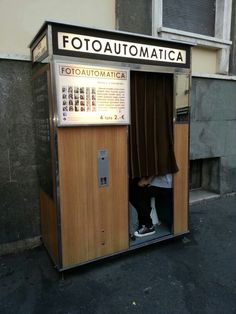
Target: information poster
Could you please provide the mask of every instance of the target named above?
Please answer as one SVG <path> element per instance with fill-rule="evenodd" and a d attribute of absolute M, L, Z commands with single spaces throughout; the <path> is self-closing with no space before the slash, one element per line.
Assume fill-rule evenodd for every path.
<path fill-rule="evenodd" d="M 122 68 L 111 68 L 77 64 L 56 63 L 55 64 L 57 92 L 58 118 L 58 126 L 85 125 L 122 124 L 121 125 L 129 124 L 130 116 L 130 89 L 129 70 Z"/>

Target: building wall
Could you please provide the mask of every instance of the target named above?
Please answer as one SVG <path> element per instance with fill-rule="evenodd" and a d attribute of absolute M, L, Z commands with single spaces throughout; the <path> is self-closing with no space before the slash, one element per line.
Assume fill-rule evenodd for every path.
<path fill-rule="evenodd" d="M 176 39 L 175 34 L 168 35 L 165 31 L 154 29 L 155 24 L 152 15 L 153 3 L 165 3 L 164 13 L 170 3 L 177 5 L 177 1 L 127 0 L 100 0 L 96 2 L 92 0 L 70 0 L 66 2 L 53 0 L 48 1 L 16 0 L 0 0 L 0 19 L 3 26 L 0 30 L 1 43 L 0 48 L 0 122 L 1 128 L 0 149 L 0 211 L 1 215 L 0 224 L 0 255 L 1 245 L 25 239 L 32 238 L 40 234 L 40 226 L 38 196 L 38 184 L 36 171 L 33 108 L 33 103 L 31 89 L 31 71 L 30 56 L 28 45 L 42 24 L 46 20 L 58 21 L 73 24 L 84 24 L 88 26 L 109 29 L 115 29 L 144 34 Z M 235 122 L 235 99 L 236 81 L 221 80 L 210 78 L 204 78 L 193 76 L 190 159 L 194 160 L 199 159 L 214 160 L 213 167 L 208 167 L 209 175 L 204 182 L 204 186 L 211 186 L 220 193 L 236 192 L 235 174 L 236 168 L 235 162 L 236 158 L 235 137 L 236 133 Z M 211 47 L 206 40 L 193 38 L 193 42 L 197 43 L 193 53 L 193 67 L 195 73 L 212 74 L 218 72 L 219 56 L 219 48 L 221 43 L 217 42 Z M 236 76 L 236 28 L 235 18 L 236 4 L 233 0 L 233 18 L 231 30 L 231 37 L 233 41 L 230 62 L 230 72 Z M 216 169 L 219 163 L 219 176 L 213 175 L 209 169 Z M 171 13 L 165 20 L 166 26 L 170 27 Z M 208 31 L 212 32 L 212 22 L 210 28 L 203 26 L 204 34 Z M 161 16 L 162 12 L 157 7 L 155 14 Z M 194 15 L 187 12 L 183 12 L 186 17 Z M 182 40 L 188 38 L 186 34 L 182 33 Z M 176 30 L 181 29 L 181 25 L 173 26 Z M 198 1 L 198 4 L 206 5 L 205 1 Z M 212 8 L 212 0 L 209 0 L 209 8 Z M 207 22 L 214 21 L 212 16 Z M 198 21 L 204 18 L 198 15 Z M 158 26 L 163 27 L 158 20 Z M 191 31 L 198 31 L 195 27 Z M 181 7 L 178 3 L 178 11 Z"/>
<path fill-rule="evenodd" d="M 236 1 L 233 1 L 232 6 L 232 18 L 231 33 L 232 47 L 230 55 L 230 74 L 232 75 L 236 75 Z"/>
<path fill-rule="evenodd" d="M 36 236 L 39 232 L 38 188 L 35 157 L 34 125 L 33 114 L 33 102 L 31 94 L 31 66 L 30 62 L 9 60 L 0 60 L 0 97 L 1 101 L 0 122 L 1 127 L 0 148 L 0 211 L 1 215 L 0 224 L 0 244 Z"/>
<path fill-rule="evenodd" d="M 0 0 L 0 15 L 1 25 L 5 25 L 0 30 L 1 45 L 0 46 L 0 57 L 7 58 L 23 59 L 30 60 L 30 55 L 28 46 L 31 41 L 45 20 L 58 21 L 78 25 L 85 25 L 98 28 L 113 29 L 115 28 L 115 0 L 99 0 L 96 5 L 94 0 L 70 0 L 66 1 L 50 0 L 51 1 L 43 0 L 38 1 L 26 0 Z"/>
<path fill-rule="evenodd" d="M 96 5 L 93 0 L 70 0 L 66 1 L 46 0 L 37 1 L 25 0 L 20 1 L 14 0 L 0 0 L 0 18 L 1 22 L 0 35 L 1 40 L 0 49 L 0 123 L 1 127 L 0 150 L 0 247 L 0 254 L 6 251 L 6 244 L 12 243 L 13 249 L 17 241 L 32 238 L 37 238 L 40 234 L 39 204 L 38 195 L 38 182 L 36 169 L 33 106 L 31 79 L 31 68 L 29 44 L 45 20 L 59 21 L 71 24 L 84 24 L 90 27 L 109 29 L 115 29 L 115 0 L 99 0 Z"/>
<path fill-rule="evenodd" d="M 236 82 L 235 77 L 231 78 L 228 74 L 229 56 L 228 52 L 231 47 L 230 71 L 235 75 L 236 67 L 236 52 L 235 48 L 236 38 L 236 25 L 235 20 L 236 4 L 233 0 L 233 9 L 231 30 L 232 48 L 229 39 L 229 32 L 231 8 L 231 0 L 186 1 L 162 0 L 154 0 L 152 4 L 155 11 L 149 24 L 140 32 L 144 33 L 152 27 L 152 35 L 167 39 L 185 41 L 193 43 L 192 54 L 192 73 L 191 113 L 190 154 L 190 161 L 201 163 L 202 178 L 201 187 L 221 194 L 236 192 L 236 183 L 235 179 L 236 169 L 236 143 L 234 139 L 236 135 Z M 136 32 L 141 13 L 145 15 L 144 11 L 138 12 L 133 16 L 132 22 L 127 18 L 132 15 L 130 8 L 136 4 L 136 0 L 125 1 L 117 0 L 118 5 L 123 5 L 124 16 L 119 16 L 119 10 L 117 19 L 121 20 L 125 19 L 126 23 L 120 24 L 121 29 Z M 227 75 L 217 75 L 221 73 Z"/>
<path fill-rule="evenodd" d="M 216 74 L 217 72 L 217 51 L 212 49 L 208 49 L 200 47 L 192 47 L 192 72 L 195 73 L 201 73 Z"/>
<path fill-rule="evenodd" d="M 219 176 L 212 179 L 219 181 L 213 184 L 216 188 L 213 190 L 221 194 L 236 192 L 236 111 L 236 81 L 202 78 L 192 78 L 192 93 L 190 133 L 190 159 L 195 160 L 199 159 L 218 160 L 219 166 Z"/>
<path fill-rule="evenodd" d="M 116 26 L 118 30 L 129 32 L 150 35 L 152 34 L 152 26 L 150 22 L 152 19 L 152 0 L 116 0 Z"/>

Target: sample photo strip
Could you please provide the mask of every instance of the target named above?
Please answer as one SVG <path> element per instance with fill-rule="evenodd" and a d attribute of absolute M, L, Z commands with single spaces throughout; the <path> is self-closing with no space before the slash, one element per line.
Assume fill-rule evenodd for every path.
<path fill-rule="evenodd" d="M 96 87 L 73 86 L 72 86 L 63 86 L 62 89 L 61 94 L 62 102 L 62 106 L 63 116 L 67 115 L 66 112 L 96 112 L 97 110 L 97 102 Z"/>

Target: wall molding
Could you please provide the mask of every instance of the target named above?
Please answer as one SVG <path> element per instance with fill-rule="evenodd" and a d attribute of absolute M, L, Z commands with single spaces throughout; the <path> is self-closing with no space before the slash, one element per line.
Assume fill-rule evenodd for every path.
<path fill-rule="evenodd" d="M 21 61 L 31 61 L 31 59 L 30 55 L 25 55 L 9 53 L 0 53 L 0 59 L 14 60 Z"/>
<path fill-rule="evenodd" d="M 183 40 L 193 44 L 194 45 L 204 46 L 218 49 L 221 48 L 225 48 L 232 44 L 232 41 L 228 40 L 224 40 L 219 38 L 207 36 L 190 32 L 164 27 L 159 27 L 157 30 L 157 34 L 158 34 L 162 37 L 166 38 L 167 35 L 168 37 L 168 33 L 172 38 Z"/>
<path fill-rule="evenodd" d="M 195 77 L 203 78 L 214 79 L 218 79 L 232 81 L 236 81 L 236 76 L 223 75 L 217 74 L 211 74 L 199 73 L 196 72 L 192 73 L 192 75 L 193 79 Z"/>

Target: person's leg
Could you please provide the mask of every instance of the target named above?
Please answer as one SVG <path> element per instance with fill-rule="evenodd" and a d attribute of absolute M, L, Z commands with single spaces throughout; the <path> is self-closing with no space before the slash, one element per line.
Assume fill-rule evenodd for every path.
<path fill-rule="evenodd" d="M 170 228 L 173 222 L 173 190 L 170 188 L 164 188 L 156 187 L 152 186 L 151 188 L 150 186 L 150 194 L 155 197 L 155 201 L 158 218 L 161 220 L 159 221 L 165 222 Z"/>
<path fill-rule="evenodd" d="M 130 185 L 130 200 L 131 204 L 135 207 L 136 210 L 138 215 L 139 225 L 140 228 L 144 225 L 149 228 L 153 226 L 152 221 L 150 216 L 151 210 L 150 198 L 149 193 L 149 187 L 139 187 L 137 184 L 138 181 L 134 180 Z"/>
<path fill-rule="evenodd" d="M 149 187 L 140 187 L 135 191 L 137 192 L 136 197 L 136 207 L 138 214 L 139 223 L 139 227 L 137 231 L 134 232 L 134 236 L 139 238 L 140 237 L 144 237 L 152 235 L 156 232 L 152 222 L 151 215 L 150 217 L 151 209 L 151 201 L 149 193 L 150 192 Z"/>

